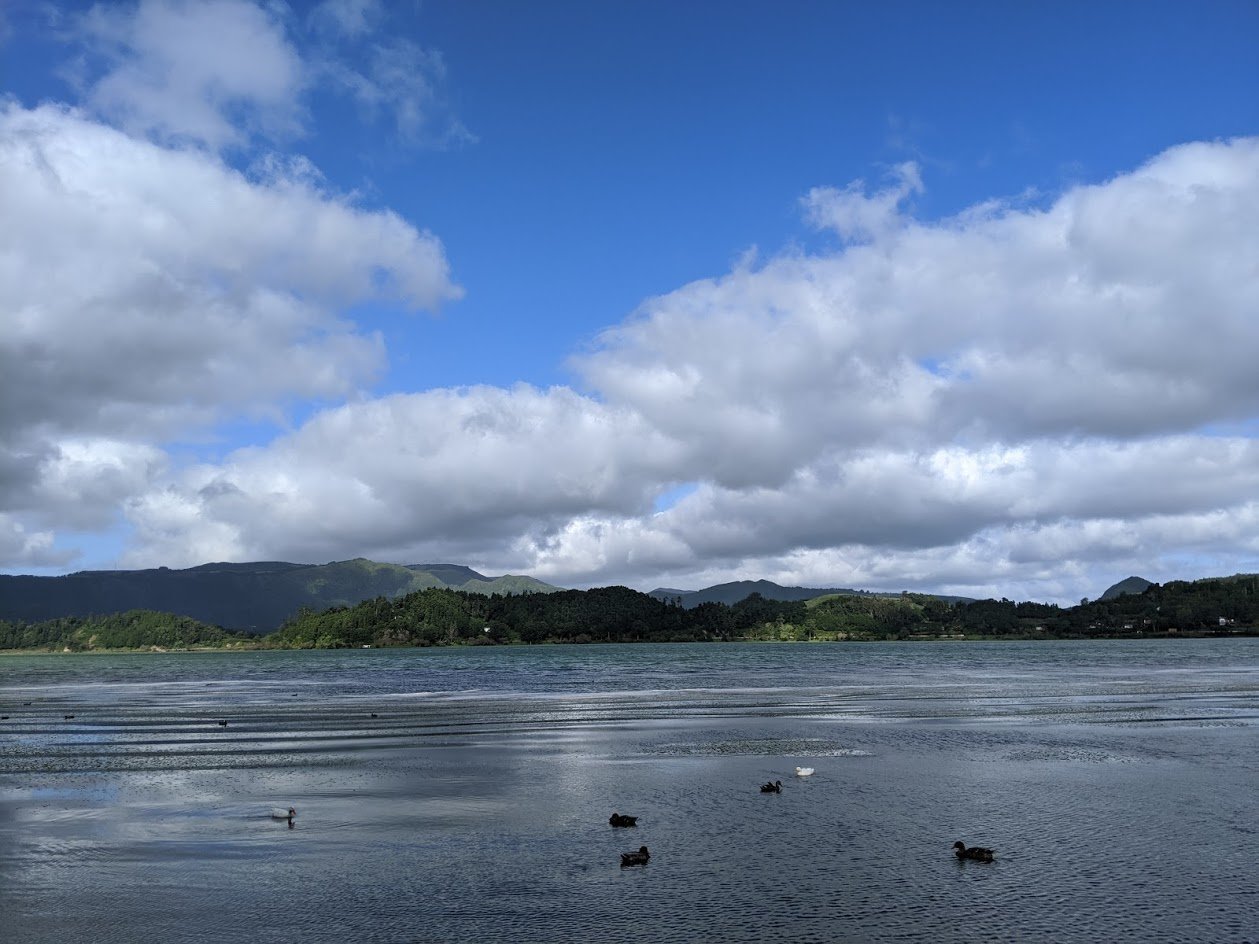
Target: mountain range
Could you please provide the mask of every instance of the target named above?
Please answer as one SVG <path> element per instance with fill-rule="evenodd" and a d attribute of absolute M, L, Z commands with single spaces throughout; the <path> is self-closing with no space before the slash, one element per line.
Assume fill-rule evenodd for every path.
<path fill-rule="evenodd" d="M 744 580 L 720 584 L 694 591 L 660 588 L 650 591 L 648 595 L 666 602 L 673 602 L 688 609 L 711 602 L 733 605 L 756 593 L 767 599 L 781 601 L 801 601 L 832 595 L 894 597 L 900 594 L 875 592 L 845 588 L 819 588 L 785 587 L 767 580 L 762 579 L 753 581 Z M 936 596 L 946 602 L 967 602 L 970 598 L 951 596 Z"/>
<path fill-rule="evenodd" d="M 426 589 L 444 587 L 473 593 L 510 594 L 557 591 L 561 589 L 527 576 L 488 577 L 460 564 L 399 565 L 360 559 L 318 565 L 283 562 L 211 563 L 187 569 L 163 568 L 127 571 L 84 571 L 58 577 L 0 576 L 0 619 L 34 622 L 62 617 L 100 615 L 138 609 L 175 613 L 226 628 L 261 633 L 271 632 L 304 607 L 320 612 L 335 606 L 349 606 L 380 596 L 391 598 Z"/>
<path fill-rule="evenodd" d="M 489 595 L 557 592 L 563 589 L 528 576 L 510 575 L 489 577 L 462 565 L 443 563 L 400 565 L 357 559 L 319 565 L 272 561 L 240 563 L 211 563 L 185 569 L 86 571 L 55 577 L 0 575 L 0 620 L 35 622 L 69 616 L 87 617 L 140 609 L 173 613 L 229 629 L 268 634 L 305 607 L 315 611 L 351 606 L 374 597 L 394 598 L 425 589 L 442 588 Z M 785 587 L 767 580 L 743 580 L 692 590 L 658 588 L 647 595 L 691 609 L 707 602 L 733 605 L 754 594 L 773 601 L 803 601 L 831 595 L 892 597 L 900 595 L 843 588 Z M 1108 589 L 1101 599 L 1142 591 L 1150 583 L 1132 576 Z M 939 596 L 945 603 L 968 602 L 969 597 Z"/>

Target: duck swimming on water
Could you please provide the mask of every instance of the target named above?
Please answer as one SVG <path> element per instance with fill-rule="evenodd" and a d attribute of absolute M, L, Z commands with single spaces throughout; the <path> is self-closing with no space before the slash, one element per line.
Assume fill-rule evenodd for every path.
<path fill-rule="evenodd" d="M 980 847 L 966 847 L 962 841 L 956 841 L 953 846 L 955 854 L 959 860 L 970 860 L 984 862 L 992 862 L 994 859 L 994 853 L 992 849 Z"/>
<path fill-rule="evenodd" d="M 614 812 L 609 819 L 609 824 L 613 827 L 623 828 L 628 827 L 636 827 L 637 816 L 632 816 L 624 815 Z"/>
<path fill-rule="evenodd" d="M 805 777 L 813 775 L 815 768 L 798 766 L 794 768 L 796 776 L 801 777 Z"/>
<path fill-rule="evenodd" d="M 647 846 L 643 846 L 636 852 L 621 853 L 621 867 L 642 865 L 646 865 L 650 857 Z"/>
<path fill-rule="evenodd" d="M 781 780 L 777 780 L 772 782 L 768 782 L 760 786 L 760 792 L 765 793 L 782 793 L 782 787 Z"/>
<path fill-rule="evenodd" d="M 274 808 L 269 812 L 272 819 L 283 819 L 288 820 L 291 824 L 296 812 L 292 806 L 286 809 Z"/>

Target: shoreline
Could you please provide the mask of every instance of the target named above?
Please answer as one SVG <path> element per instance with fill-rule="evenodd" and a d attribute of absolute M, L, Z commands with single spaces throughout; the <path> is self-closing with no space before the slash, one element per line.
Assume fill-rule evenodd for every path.
<path fill-rule="evenodd" d="M 1079 636 L 1031 635 L 950 635 L 903 638 L 817 639 L 808 640 L 743 638 L 724 640 L 653 640 L 622 642 L 592 642 L 550 641 L 527 643 L 494 643 L 491 648 L 533 648 L 555 646 L 622 646 L 696 644 L 713 645 L 767 644 L 778 645 L 818 645 L 888 643 L 906 644 L 995 642 L 1001 643 L 1041 642 L 1145 641 L 1154 640 L 1259 638 L 1259 628 L 1247 628 L 1220 632 L 1184 632 Z M 159 647 L 70 649 L 0 649 L 0 657 L 39 656 L 155 655 L 178 654 L 327 651 L 485 648 L 487 644 L 456 644 L 424 646 L 296 647 L 257 645 L 186 647 Z"/>

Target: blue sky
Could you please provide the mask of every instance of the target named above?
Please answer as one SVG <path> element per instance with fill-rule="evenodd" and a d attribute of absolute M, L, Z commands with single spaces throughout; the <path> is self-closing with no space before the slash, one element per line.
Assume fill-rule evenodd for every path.
<path fill-rule="evenodd" d="M 738 578 L 1074 601 L 1134 572 L 1158 580 L 1259 568 L 1259 481 L 1255 219 L 1259 117 L 1259 6 L 1253 3 L 852 4 L 272 3 L 8 4 L 0 14 L 5 278 L 0 425 L 0 571 L 40 573 L 252 559 L 450 561 L 577 586 L 691 587 Z"/>

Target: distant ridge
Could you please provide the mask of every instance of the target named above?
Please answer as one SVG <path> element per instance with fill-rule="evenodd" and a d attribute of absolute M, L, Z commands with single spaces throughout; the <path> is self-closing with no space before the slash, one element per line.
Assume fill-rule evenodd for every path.
<path fill-rule="evenodd" d="M 685 597 L 698 591 L 669 588 L 657 588 L 647 593 L 647 595 L 663 601 L 670 601 L 678 598 Z"/>
<path fill-rule="evenodd" d="M 846 588 L 819 588 L 785 587 L 768 580 L 761 579 L 753 581 L 748 580 L 725 583 L 694 591 L 686 591 L 661 588 L 651 591 L 648 595 L 666 602 L 676 602 L 688 609 L 710 602 L 732 605 L 741 601 L 755 593 L 768 600 L 783 601 L 803 601 L 825 596 L 837 595 L 891 597 L 900 595 L 896 593 L 875 592 Z M 969 598 L 944 596 L 937 598 L 950 602 L 966 602 Z"/>
<path fill-rule="evenodd" d="M 474 580 L 484 582 L 494 580 L 465 566 L 445 563 L 419 564 L 407 565 L 407 569 L 417 572 L 429 574 L 449 586 L 459 586 Z"/>
<path fill-rule="evenodd" d="M 1150 581 L 1138 576 L 1131 576 L 1108 588 L 1101 596 L 1100 600 L 1110 600 L 1128 594 L 1140 594 L 1155 584 Z"/>
<path fill-rule="evenodd" d="M 451 564 L 398 565 L 359 559 L 317 565 L 273 561 L 236 563 L 218 562 L 177 570 L 167 568 L 127 571 L 84 571 L 58 577 L 0 576 L 0 619 L 34 622 L 69 616 L 103 615 L 136 610 L 151 610 L 177 614 L 225 628 L 260 633 L 271 632 L 304 607 L 319 611 L 338 606 L 351 606 L 376 597 L 392 598 L 425 589 L 446 588 L 485 594 L 518 594 L 532 592 L 554 592 L 561 589 L 527 576 L 488 577 L 464 566 Z"/>

